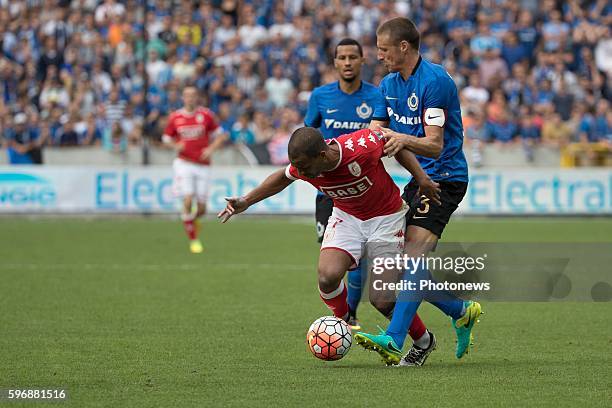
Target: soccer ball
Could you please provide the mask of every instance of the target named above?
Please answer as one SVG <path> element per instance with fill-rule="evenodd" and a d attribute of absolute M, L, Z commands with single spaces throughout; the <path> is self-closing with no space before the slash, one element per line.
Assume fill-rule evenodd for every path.
<path fill-rule="evenodd" d="M 307 333 L 307 343 L 310 350 L 315 357 L 326 361 L 339 360 L 347 354 L 352 344 L 352 335 L 350 327 L 345 321 L 333 316 L 324 316 L 314 321 L 311 325 Z"/>

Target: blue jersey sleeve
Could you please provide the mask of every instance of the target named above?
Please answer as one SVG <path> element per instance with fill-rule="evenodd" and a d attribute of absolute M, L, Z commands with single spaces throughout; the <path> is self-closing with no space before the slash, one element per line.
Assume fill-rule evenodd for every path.
<path fill-rule="evenodd" d="M 434 126 L 445 127 L 450 119 L 449 116 L 453 114 L 453 107 L 451 101 L 457 99 L 457 90 L 451 77 L 445 73 L 445 75 L 436 77 L 425 86 L 422 103 L 423 109 L 422 119 L 425 126 Z"/>
<path fill-rule="evenodd" d="M 428 83 L 424 91 L 422 105 L 424 109 L 431 108 L 435 108 L 448 109 L 448 103 L 449 95 L 453 92 L 450 87 L 454 86 L 450 77 L 448 79 L 444 78 L 438 78 Z"/>
<path fill-rule="evenodd" d="M 383 78 L 380 84 L 374 103 L 374 111 L 372 116 L 372 120 L 389 120 L 387 109 L 387 105 L 385 97 L 386 91 L 386 84 Z"/>
<path fill-rule="evenodd" d="M 316 90 L 312 92 L 309 100 L 308 109 L 304 120 L 304 124 L 309 127 L 320 128 L 321 124 L 322 117 L 318 107 L 318 101 L 317 94 Z"/>

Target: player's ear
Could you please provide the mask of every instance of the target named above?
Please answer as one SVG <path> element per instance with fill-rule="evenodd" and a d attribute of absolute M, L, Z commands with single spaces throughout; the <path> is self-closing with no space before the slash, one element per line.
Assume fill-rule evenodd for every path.
<path fill-rule="evenodd" d="M 410 46 L 408 42 L 404 40 L 403 39 L 400 43 L 400 50 L 402 53 L 406 53 L 408 50 L 408 49 Z"/>

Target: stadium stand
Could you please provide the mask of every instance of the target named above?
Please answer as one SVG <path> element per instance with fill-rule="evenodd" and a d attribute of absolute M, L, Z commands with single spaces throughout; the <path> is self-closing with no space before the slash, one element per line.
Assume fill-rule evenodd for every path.
<path fill-rule="evenodd" d="M 467 152 L 473 165 L 483 166 L 508 162 L 520 165 L 612 165 L 612 113 L 609 105 L 612 93 L 612 5 L 606 0 L 573 1 L 443 0 L 388 1 L 249 0 L 200 1 L 144 0 L 0 0 L 0 135 L 10 163 L 42 162 L 41 149 L 52 151 L 51 164 L 62 164 L 58 149 L 80 146 L 79 155 L 101 157 L 93 162 L 142 162 L 131 150 L 141 151 L 143 145 L 158 146 L 168 113 L 181 105 L 180 90 L 186 84 L 193 84 L 201 91 L 202 103 L 217 113 L 234 146 L 223 157 L 233 163 L 281 164 L 287 161 L 285 148 L 290 131 L 301 124 L 312 88 L 335 79 L 331 61 L 334 45 L 345 36 L 361 41 L 367 61 L 363 69 L 363 79 L 377 84 L 386 72 L 376 60 L 375 31 L 380 21 L 399 15 L 412 17 L 423 34 L 421 51 L 426 58 L 444 65 L 458 84 L 463 104 Z"/>

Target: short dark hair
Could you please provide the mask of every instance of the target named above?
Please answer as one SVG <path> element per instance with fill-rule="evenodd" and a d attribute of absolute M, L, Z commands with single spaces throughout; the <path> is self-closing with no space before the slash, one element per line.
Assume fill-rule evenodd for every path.
<path fill-rule="evenodd" d="M 363 57 L 363 50 L 361 45 L 357 40 L 350 38 L 344 38 L 337 44 L 334 50 L 334 58 L 338 57 L 337 56 L 338 48 L 339 46 L 343 46 L 352 45 L 357 46 L 359 53 L 360 56 Z"/>
<path fill-rule="evenodd" d="M 402 17 L 396 17 L 381 24 L 376 31 L 377 35 L 381 35 L 383 33 L 389 34 L 390 38 L 393 43 L 398 45 L 402 41 L 407 41 L 414 50 L 418 51 L 420 44 L 420 34 L 416 26 L 412 20 Z"/>
<path fill-rule="evenodd" d="M 314 158 L 318 156 L 320 152 L 326 150 L 328 146 L 325 142 L 321 133 L 318 129 L 310 127 L 301 127 L 294 131 L 291 136 L 288 145 L 288 154 L 289 158 L 296 158 L 301 155 L 305 155 L 309 158 Z"/>

